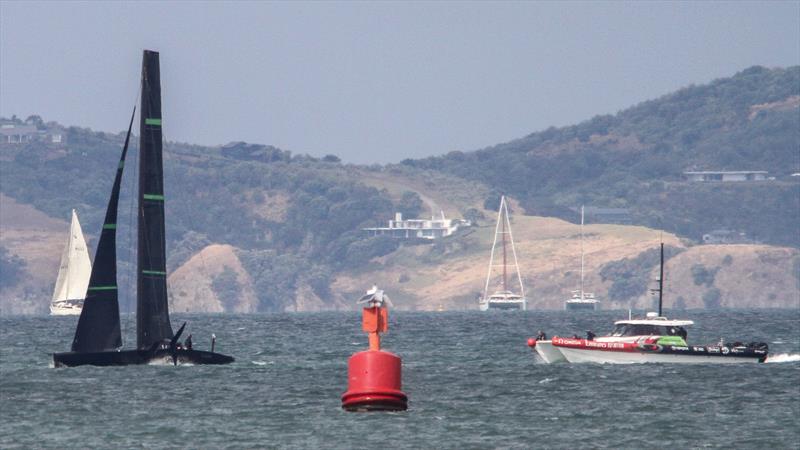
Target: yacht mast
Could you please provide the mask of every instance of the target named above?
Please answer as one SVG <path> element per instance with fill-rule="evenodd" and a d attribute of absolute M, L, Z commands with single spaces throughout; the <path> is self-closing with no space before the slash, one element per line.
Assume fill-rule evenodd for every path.
<path fill-rule="evenodd" d="M 506 239 L 506 222 L 508 218 L 507 208 L 505 208 L 505 200 L 504 195 L 501 199 L 501 207 L 500 214 L 501 218 L 505 212 L 505 218 L 502 222 L 502 237 L 503 259 L 503 291 L 508 293 L 507 278 L 507 262 Z"/>
<path fill-rule="evenodd" d="M 580 297 L 582 301 L 584 298 L 584 207 L 582 204 L 581 209 L 581 216 L 580 235 L 581 257 L 580 283 Z"/>

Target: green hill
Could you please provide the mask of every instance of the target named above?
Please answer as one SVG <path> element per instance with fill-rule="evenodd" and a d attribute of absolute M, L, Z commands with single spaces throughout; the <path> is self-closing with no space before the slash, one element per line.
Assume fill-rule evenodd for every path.
<path fill-rule="evenodd" d="M 481 182 L 498 191 L 517 197 L 528 214 L 557 216 L 572 221 L 576 220 L 575 209 L 581 204 L 629 209 L 634 223 L 662 228 L 695 240 L 712 230 L 724 228 L 747 233 L 753 239 L 772 244 L 800 246 L 797 224 L 800 217 L 800 182 L 790 174 L 800 172 L 800 68 L 776 69 L 752 67 L 729 78 L 719 79 L 705 85 L 688 87 L 654 100 L 647 101 L 613 115 L 599 116 L 574 126 L 548 129 L 507 143 L 472 152 L 452 152 L 440 157 L 402 161 L 405 166 L 441 171 Z M 683 171 L 758 170 L 768 171 L 773 180 L 751 183 L 689 183 L 683 180 Z"/>
<path fill-rule="evenodd" d="M 273 147 L 239 142 L 220 147 L 204 147 L 181 143 L 165 143 L 168 268 L 174 275 L 180 311 L 269 311 L 350 307 L 349 297 L 377 280 L 400 291 L 409 308 L 431 309 L 430 298 L 456 308 L 470 308 L 483 282 L 492 216 L 500 192 L 511 194 L 514 212 L 576 220 L 576 205 L 628 208 L 634 222 L 696 240 L 710 230 L 722 228 L 745 232 L 765 243 L 800 247 L 800 182 L 790 175 L 800 170 L 800 68 L 770 69 L 754 67 L 729 78 L 685 89 L 610 116 L 601 116 L 572 127 L 550 129 L 490 148 L 382 166 L 344 165 L 334 155 L 318 158 L 295 154 Z M 60 224 L 75 207 L 90 241 L 100 226 L 124 136 L 47 123 L 34 116 L 24 122 L 15 118 L 1 121 L 60 135 L 61 139 L 36 139 L 23 143 L 0 143 L 0 294 L 0 311 L 44 312 L 54 280 L 66 224 Z M 574 282 L 574 274 L 575 230 L 562 221 L 518 217 L 514 226 L 529 264 L 526 275 L 541 307 L 557 307 Z M 762 246 L 735 251 L 722 248 L 686 252 L 716 268 L 727 255 L 736 253 L 735 262 L 720 273 L 731 279 L 742 279 L 749 273 L 764 273 L 760 280 L 782 288 L 787 297 L 760 289 L 757 278 L 741 289 L 762 305 L 791 302 L 798 264 L 796 250 Z M 405 245 L 388 237 L 366 238 L 359 228 L 383 224 L 398 210 L 408 217 L 440 213 L 476 219 L 483 226 L 429 246 Z M 651 246 L 653 231 L 643 227 L 599 228 L 594 277 L 606 267 L 621 267 Z M 130 285 L 132 270 L 133 183 L 137 164 L 127 164 L 120 205 L 119 230 L 120 285 Z M 683 170 L 766 170 L 775 180 L 741 183 L 691 183 L 682 179 Z M 618 280 L 597 278 L 618 306 L 636 301 L 636 293 L 621 290 Z M 636 274 L 637 281 L 649 277 L 641 267 Z M 700 304 L 683 292 L 688 306 Z M 134 140 L 129 162 L 138 157 Z M 131 299 L 123 299 L 123 309 L 131 310 Z M 746 307 L 747 303 L 720 302 L 725 305 Z M 763 258 L 747 257 L 748 253 L 769 255 Z"/>

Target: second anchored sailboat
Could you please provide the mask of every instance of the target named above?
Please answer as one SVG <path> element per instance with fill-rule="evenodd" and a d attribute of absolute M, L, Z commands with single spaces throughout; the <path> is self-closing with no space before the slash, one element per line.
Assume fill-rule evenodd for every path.
<path fill-rule="evenodd" d="M 571 298 L 565 302 L 565 310 L 586 310 L 593 311 L 597 309 L 598 302 L 593 293 L 589 293 L 584 290 L 584 262 L 585 258 L 584 245 L 584 207 L 581 206 L 580 242 L 581 250 L 580 286 L 580 290 L 572 291 L 572 298 Z"/>

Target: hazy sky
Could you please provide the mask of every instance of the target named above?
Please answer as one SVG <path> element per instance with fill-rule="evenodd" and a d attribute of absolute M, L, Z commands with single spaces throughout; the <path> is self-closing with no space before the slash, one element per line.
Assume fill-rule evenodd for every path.
<path fill-rule="evenodd" d="M 0 116 L 40 114 L 45 120 L 115 132 L 124 129 L 138 92 L 142 48 L 161 51 L 164 128 L 166 139 L 212 145 L 237 140 L 268 144 L 311 155 L 337 154 L 350 163 L 391 162 L 460 150 L 472 150 L 517 138 L 551 126 L 569 125 L 661 95 L 691 83 L 701 84 L 757 64 L 772 67 L 800 64 L 800 1 L 746 3 L 610 2 L 477 3 L 438 2 L 390 3 L 143 2 L 127 3 L 9 2 L 0 0 Z"/>

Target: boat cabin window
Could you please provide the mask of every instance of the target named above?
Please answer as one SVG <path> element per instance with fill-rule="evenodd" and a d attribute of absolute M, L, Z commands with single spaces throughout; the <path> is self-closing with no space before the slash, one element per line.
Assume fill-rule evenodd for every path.
<path fill-rule="evenodd" d="M 611 336 L 617 337 L 628 336 L 644 336 L 655 335 L 659 336 L 670 335 L 677 335 L 677 327 L 668 327 L 659 325 L 643 324 L 617 324 L 611 334 Z"/>

